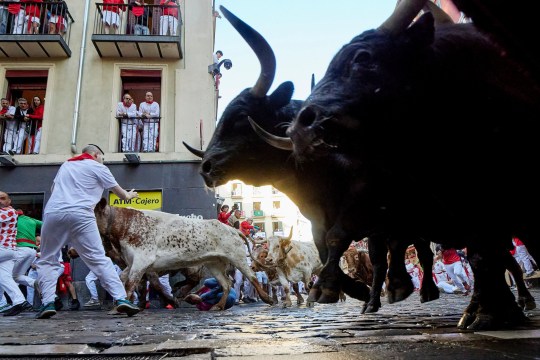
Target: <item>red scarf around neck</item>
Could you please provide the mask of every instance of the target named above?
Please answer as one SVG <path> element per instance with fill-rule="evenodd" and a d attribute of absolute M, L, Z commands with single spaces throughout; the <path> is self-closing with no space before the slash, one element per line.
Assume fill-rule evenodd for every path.
<path fill-rule="evenodd" d="M 128 104 L 125 102 L 123 102 L 124 107 L 127 109 L 129 109 L 129 108 L 131 105 L 132 104 Z"/>
<path fill-rule="evenodd" d="M 146 101 L 146 103 L 150 105 L 153 104 L 154 101 Z"/>
<path fill-rule="evenodd" d="M 0 113 L 0 114 L 4 114 L 7 113 L 8 109 L 9 108 L 1 108 Z"/>
<path fill-rule="evenodd" d="M 88 159 L 94 160 L 94 159 L 91 155 L 87 153 L 84 153 L 80 155 L 72 158 L 68 159 L 68 161 L 76 161 Z"/>

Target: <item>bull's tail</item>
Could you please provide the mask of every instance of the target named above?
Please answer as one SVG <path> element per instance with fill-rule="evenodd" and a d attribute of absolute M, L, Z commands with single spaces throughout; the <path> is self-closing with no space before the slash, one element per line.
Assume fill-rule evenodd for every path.
<path fill-rule="evenodd" d="M 253 256 L 251 249 L 251 245 L 249 241 L 248 242 L 248 237 L 244 235 L 241 231 L 237 230 L 238 234 L 244 241 L 248 249 L 248 252 L 251 259 L 261 268 L 266 270 L 270 270 L 274 268 L 276 267 L 274 266 L 269 266 L 260 262 L 254 257 Z"/>

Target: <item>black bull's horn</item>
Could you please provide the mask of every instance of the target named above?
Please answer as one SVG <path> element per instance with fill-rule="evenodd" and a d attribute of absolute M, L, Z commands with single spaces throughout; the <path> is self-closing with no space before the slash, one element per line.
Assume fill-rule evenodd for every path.
<path fill-rule="evenodd" d="M 428 0 L 401 0 L 397 5 L 394 11 L 384 23 L 380 25 L 378 29 L 387 33 L 392 34 L 399 34 L 410 25 L 413 20 L 418 14 L 422 9 Z"/>
<path fill-rule="evenodd" d="M 196 149 L 192 147 L 183 141 L 183 145 L 193 154 L 198 157 L 203 158 L 204 156 L 204 151 Z"/>
<path fill-rule="evenodd" d="M 223 6 L 219 7 L 225 17 L 244 39 L 255 53 L 261 65 L 261 72 L 257 81 L 250 91 L 253 96 L 257 98 L 265 97 L 273 82 L 276 69 L 276 61 L 274 53 L 267 41 L 256 31 L 237 17 Z"/>
<path fill-rule="evenodd" d="M 265 130 L 260 127 L 252 118 L 248 116 L 248 119 L 253 129 L 257 135 L 270 145 L 276 148 L 283 150 L 292 151 L 293 149 L 293 144 L 291 139 L 287 137 L 279 137 L 275 135 L 269 133 Z"/>

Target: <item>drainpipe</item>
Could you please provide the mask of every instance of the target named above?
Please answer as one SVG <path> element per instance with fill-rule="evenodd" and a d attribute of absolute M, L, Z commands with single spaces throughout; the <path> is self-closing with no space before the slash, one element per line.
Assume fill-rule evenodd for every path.
<path fill-rule="evenodd" d="M 87 31 L 89 12 L 90 0 L 86 0 L 84 16 L 83 23 L 83 30 L 80 54 L 78 73 L 76 92 L 75 107 L 73 117 L 73 127 L 71 145 L 71 152 L 74 154 L 78 153 L 76 144 L 78 127 L 79 113 L 81 92 L 84 62 L 85 58 L 85 54 Z"/>

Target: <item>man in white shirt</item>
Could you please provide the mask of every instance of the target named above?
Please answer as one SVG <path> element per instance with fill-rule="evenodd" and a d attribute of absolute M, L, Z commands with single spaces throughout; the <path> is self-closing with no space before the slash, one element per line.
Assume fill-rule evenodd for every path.
<path fill-rule="evenodd" d="M 138 113 L 136 107 L 130 94 L 126 93 L 123 97 L 123 102 L 119 102 L 117 105 L 116 116 L 120 121 L 121 131 L 122 136 L 121 143 L 121 152 L 135 152 L 139 151 L 140 145 L 139 129 L 142 127 L 142 122 L 137 117 Z"/>
<path fill-rule="evenodd" d="M 16 122 L 14 118 L 16 108 L 10 105 L 8 98 L 1 98 L 0 119 L 0 123 L 3 123 L 4 129 L 4 143 L 2 151 L 6 153 L 11 150 L 14 150 L 13 144 L 17 134 Z"/>
<path fill-rule="evenodd" d="M 138 114 L 141 118 L 143 126 L 142 137 L 142 152 L 157 152 L 157 140 L 159 135 L 160 115 L 160 108 L 158 103 L 154 101 L 152 92 L 147 92 L 145 96 L 146 101 L 141 103 L 139 106 L 139 110 Z"/>
<path fill-rule="evenodd" d="M 97 275 L 103 288 L 112 296 L 116 303 L 118 312 L 132 316 L 139 312 L 139 308 L 126 299 L 126 291 L 116 271 L 110 258 L 106 257 L 101 238 L 97 225 L 94 212 L 95 205 L 99 202 L 105 189 L 110 189 L 123 200 L 128 200 L 139 196 L 134 190 L 127 192 L 118 184 L 109 169 L 103 165 L 104 159 L 104 154 L 98 146 L 90 144 L 84 147 L 81 155 L 70 159 L 62 164 L 53 182 L 51 197 L 45 207 L 41 232 L 41 257 L 37 262 L 38 280 L 41 291 L 43 305 L 35 318 L 45 319 L 55 315 L 56 311 L 54 305 L 56 286 L 60 264 L 58 260 L 58 255 L 61 251 L 62 247 L 69 243 L 75 250 L 90 270 Z"/>

